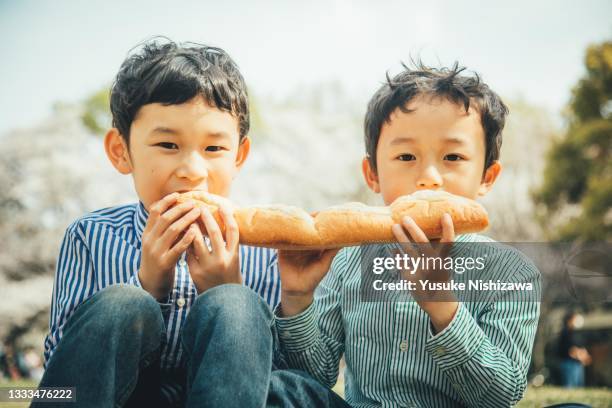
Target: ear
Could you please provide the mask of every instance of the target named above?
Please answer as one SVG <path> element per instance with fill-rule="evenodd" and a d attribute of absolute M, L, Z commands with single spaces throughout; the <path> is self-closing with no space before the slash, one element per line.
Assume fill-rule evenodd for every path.
<path fill-rule="evenodd" d="M 240 142 L 238 148 L 235 164 L 237 169 L 241 168 L 245 162 L 250 152 L 250 139 L 247 134 Z"/>
<path fill-rule="evenodd" d="M 376 193 L 380 193 L 380 188 L 378 176 L 375 170 L 373 169 L 367 156 L 362 159 L 362 169 L 363 175 L 368 186 L 372 191 Z"/>
<path fill-rule="evenodd" d="M 500 174 L 502 169 L 502 167 L 499 161 L 494 161 L 486 170 L 484 174 L 482 179 L 481 184 L 478 190 L 478 195 L 483 196 L 490 191 L 493 185 Z"/>
<path fill-rule="evenodd" d="M 107 156 L 115 168 L 123 175 L 130 174 L 133 170 L 128 148 L 126 143 L 117 128 L 111 128 L 106 134 L 104 140 L 104 145 Z"/>

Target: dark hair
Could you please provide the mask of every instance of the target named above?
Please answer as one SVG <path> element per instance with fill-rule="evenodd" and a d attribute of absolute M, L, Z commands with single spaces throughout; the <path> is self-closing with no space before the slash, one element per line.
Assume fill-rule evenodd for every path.
<path fill-rule="evenodd" d="M 156 37 L 135 47 L 122 64 L 111 89 L 110 104 L 113 126 L 117 128 L 129 146 L 130 127 L 140 108 L 146 104 L 157 103 L 168 105 L 184 103 L 199 95 L 209 104 L 221 110 L 229 112 L 237 118 L 240 141 L 248 134 L 250 124 L 247 89 L 243 78 L 234 62 L 226 52 L 219 48 L 193 43 L 178 44 L 162 37 Z"/>
<path fill-rule="evenodd" d="M 376 172 L 376 152 L 382 126 L 384 122 L 388 122 L 392 113 L 398 108 L 403 112 L 408 113 L 412 111 L 406 108 L 406 104 L 419 95 L 427 95 L 443 97 L 454 103 L 463 105 L 467 113 L 472 102 L 480 113 L 482 125 L 485 133 L 486 148 L 485 159 L 485 170 L 498 158 L 502 142 L 502 133 L 508 109 L 499 96 L 480 80 L 479 74 L 467 75 L 460 75 L 465 69 L 456 63 L 450 68 L 430 68 L 419 61 L 412 63 L 413 69 L 402 63 L 404 71 L 391 78 L 386 74 L 386 82 L 378 89 L 369 102 L 364 124 L 366 152 L 371 166 Z"/>

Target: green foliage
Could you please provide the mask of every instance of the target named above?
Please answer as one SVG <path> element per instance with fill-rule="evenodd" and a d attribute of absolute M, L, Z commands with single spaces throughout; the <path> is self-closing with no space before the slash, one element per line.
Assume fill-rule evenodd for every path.
<path fill-rule="evenodd" d="M 84 103 L 84 110 L 81 119 L 84 125 L 93 133 L 101 136 L 111 125 L 110 100 L 110 93 L 108 87 L 104 87 L 87 98 Z"/>
<path fill-rule="evenodd" d="M 608 240 L 612 238 L 612 164 L 610 158 L 612 150 L 612 41 L 588 47 L 585 60 L 587 74 L 575 86 L 569 108 L 569 123 L 568 130 L 564 137 L 554 143 L 547 155 L 542 186 L 532 195 L 541 210 L 539 216 L 542 223 L 550 227 L 550 237 L 559 239 Z M 569 205 L 575 205 L 579 207 L 578 215 L 551 226 L 551 219 L 560 215 L 563 209 Z"/>
<path fill-rule="evenodd" d="M 608 105 L 612 99 L 612 40 L 601 44 L 588 47 L 585 59 L 585 65 L 587 72 L 586 76 L 579 81 L 578 85 L 574 88 L 572 100 L 570 103 L 570 108 L 574 115 L 573 120 L 580 123 L 603 118 L 606 113 L 604 110 L 610 108 Z M 609 112 L 607 112 L 608 120 L 610 117 Z"/>

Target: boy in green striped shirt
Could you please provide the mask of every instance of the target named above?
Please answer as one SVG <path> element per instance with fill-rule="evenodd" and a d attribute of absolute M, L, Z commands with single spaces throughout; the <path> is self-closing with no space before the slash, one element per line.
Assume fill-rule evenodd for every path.
<path fill-rule="evenodd" d="M 433 246 L 426 251 L 429 257 L 443 256 L 458 247 L 457 242 L 486 242 L 473 247 L 478 254 L 488 258 L 478 277 L 488 280 L 532 283 L 534 295 L 499 291 L 477 301 L 460 300 L 449 290 L 418 290 L 409 295 L 413 301 L 368 301 L 364 300 L 362 266 L 375 256 L 389 254 L 390 246 L 376 245 L 313 253 L 279 252 L 279 263 L 282 286 L 281 303 L 275 311 L 277 328 L 283 353 L 290 367 L 306 371 L 318 381 L 331 387 L 337 380 L 341 356 L 346 356 L 345 397 L 350 406 L 368 407 L 512 406 L 523 397 L 539 315 L 540 274 L 534 265 L 517 251 L 493 244 L 491 239 L 475 234 L 455 235 L 451 217 L 446 213 L 441 220 L 443 245 Z M 472 199 L 489 193 L 501 170 L 499 155 L 507 108 L 499 97 L 476 75 L 467 75 L 456 64 L 452 68 L 432 69 L 420 64 L 413 69 L 408 68 L 385 83 L 371 98 L 365 120 L 366 155 L 362 167 L 366 183 L 388 205 L 400 196 L 422 190 L 441 190 Z M 407 217 L 392 228 L 399 243 L 429 244 L 428 239 L 414 221 Z M 453 273 L 419 270 L 412 274 L 402 274 L 410 281 L 447 282 Z M 408 254 L 419 256 L 413 248 Z"/>

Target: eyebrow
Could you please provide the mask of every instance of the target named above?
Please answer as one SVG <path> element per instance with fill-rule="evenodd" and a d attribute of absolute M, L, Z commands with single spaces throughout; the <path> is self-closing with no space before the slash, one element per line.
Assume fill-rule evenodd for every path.
<path fill-rule="evenodd" d="M 149 133 L 152 134 L 160 134 L 173 135 L 177 135 L 181 133 L 177 130 L 171 128 L 165 127 L 156 127 Z"/>
<path fill-rule="evenodd" d="M 415 138 L 407 136 L 403 136 L 395 139 L 391 141 L 390 145 L 398 145 L 405 144 L 414 143 L 416 142 Z M 447 137 L 443 139 L 443 142 L 453 144 L 457 144 L 462 145 L 466 144 L 466 142 L 463 138 L 453 137 Z"/>
<path fill-rule="evenodd" d="M 169 135 L 173 135 L 177 136 L 181 135 L 181 131 L 176 129 L 160 126 L 153 129 L 150 133 L 152 135 L 156 134 Z M 227 138 L 232 138 L 227 132 L 221 131 L 217 131 L 219 132 L 214 132 L 206 133 L 206 136 L 209 137 L 218 139 Z"/>
<path fill-rule="evenodd" d="M 462 138 L 454 137 L 448 137 L 443 139 L 445 143 L 459 144 L 461 145 L 466 144 L 466 140 Z"/>
<path fill-rule="evenodd" d="M 231 138 L 230 134 L 226 133 L 228 132 L 221 131 L 217 131 L 219 132 L 212 132 L 207 134 L 208 137 L 223 139 L 224 138 Z"/>
<path fill-rule="evenodd" d="M 415 141 L 415 139 L 411 137 L 410 137 L 402 136 L 404 137 L 399 137 L 392 140 L 390 144 L 391 145 L 397 145 L 410 143 L 414 143 Z"/>

